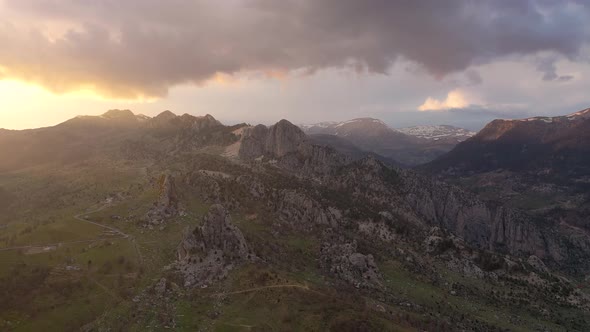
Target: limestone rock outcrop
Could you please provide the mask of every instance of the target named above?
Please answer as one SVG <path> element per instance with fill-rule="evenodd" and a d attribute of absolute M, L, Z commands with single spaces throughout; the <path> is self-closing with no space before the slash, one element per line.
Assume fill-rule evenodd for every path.
<path fill-rule="evenodd" d="M 335 208 L 331 207 L 325 207 L 315 200 L 295 190 L 281 190 L 273 193 L 272 207 L 276 212 L 280 221 L 287 223 L 299 229 L 309 229 L 316 225 L 320 225 L 336 227 L 343 221 L 342 212 Z"/>
<path fill-rule="evenodd" d="M 353 285 L 358 288 L 378 288 L 382 287 L 382 278 L 373 256 L 371 254 L 365 255 L 357 252 L 357 243 L 354 241 L 348 243 L 338 244 L 334 244 L 327 242 L 322 245 L 320 256 L 320 267 L 324 270 L 342 280 Z"/>
<path fill-rule="evenodd" d="M 148 224 L 156 225 L 164 223 L 169 218 L 174 217 L 180 214 L 178 194 L 177 195 L 175 180 L 173 176 L 169 174 L 163 174 L 158 181 L 158 189 L 159 191 L 158 198 L 154 205 L 148 212 L 146 216 L 146 220 Z"/>
<path fill-rule="evenodd" d="M 201 225 L 185 236 L 177 249 L 177 267 L 183 276 L 185 287 L 207 285 L 224 278 L 236 265 L 246 261 L 255 259 L 255 255 L 251 253 L 242 232 L 231 222 L 230 215 L 222 205 L 217 204 L 211 206 Z"/>
<path fill-rule="evenodd" d="M 245 128 L 242 133 L 242 141 L 239 152 L 240 158 L 248 160 L 265 156 L 273 158 L 280 158 L 290 153 L 296 152 L 302 143 L 306 142 L 306 136 L 300 128 L 286 120 L 282 120 L 268 128 L 263 125 L 259 125 L 252 127 Z"/>

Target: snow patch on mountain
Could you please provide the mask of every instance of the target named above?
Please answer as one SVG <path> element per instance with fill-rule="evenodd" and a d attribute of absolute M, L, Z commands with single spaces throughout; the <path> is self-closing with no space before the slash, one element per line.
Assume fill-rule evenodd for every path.
<path fill-rule="evenodd" d="M 395 129 L 391 128 L 385 123 L 379 119 L 371 118 L 358 118 L 340 122 L 329 121 L 312 124 L 302 124 L 298 125 L 301 129 L 305 130 L 316 129 L 334 129 L 350 125 L 352 126 L 357 125 L 364 125 L 371 124 L 376 125 L 383 126 L 395 131 Z"/>
<path fill-rule="evenodd" d="M 576 119 L 581 118 L 585 119 L 590 118 L 590 108 L 583 110 L 567 115 L 566 117 L 570 119 Z"/>
<path fill-rule="evenodd" d="M 504 121 L 529 122 L 540 121 L 542 122 L 549 123 L 563 121 L 571 121 L 583 119 L 590 119 L 590 108 L 588 108 L 568 115 L 551 117 L 547 116 L 537 116 L 528 118 L 520 119 L 504 119 Z"/>
<path fill-rule="evenodd" d="M 433 140 L 437 141 L 441 139 L 445 139 L 450 138 L 460 140 L 464 140 L 473 136 L 477 133 L 465 129 L 448 125 L 419 125 L 421 126 L 416 126 L 397 129 L 399 131 L 405 134 L 421 138 Z"/>

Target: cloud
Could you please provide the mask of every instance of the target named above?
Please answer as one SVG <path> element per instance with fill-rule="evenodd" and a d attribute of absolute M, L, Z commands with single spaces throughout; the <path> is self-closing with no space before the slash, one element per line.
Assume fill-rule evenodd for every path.
<path fill-rule="evenodd" d="M 557 75 L 557 69 L 555 63 L 558 59 L 554 56 L 547 56 L 537 60 L 537 70 L 543 73 L 543 78 L 542 76 L 543 81 L 557 81 L 561 82 L 570 81 L 574 77 L 571 75 Z"/>
<path fill-rule="evenodd" d="M 421 111 L 440 111 L 454 109 L 461 109 L 466 107 L 470 105 L 464 93 L 460 90 L 456 89 L 449 92 L 445 100 L 440 100 L 430 97 L 428 97 L 424 103 L 417 108 Z"/>
<path fill-rule="evenodd" d="M 79 89 L 92 89 L 105 96 L 132 98 L 166 96 L 170 87 L 182 84 L 203 84 L 212 78 L 249 72 L 272 73 L 306 72 L 311 74 L 323 69 L 344 67 L 376 73 L 386 73 L 396 61 L 402 59 L 414 62 L 436 78 L 509 56 L 519 56 L 547 52 L 572 59 L 578 57 L 581 47 L 588 43 L 589 34 L 586 23 L 590 15 L 582 2 L 522 1 L 479 1 L 457 0 L 440 1 L 348 0 L 233 0 L 229 1 L 181 0 L 91 0 L 80 1 L 58 0 L 4 0 L 0 5 L 0 10 L 9 13 L 4 23 L 0 23 L 0 64 L 5 76 L 32 82 L 58 93 Z M 466 78 L 475 85 L 481 78 L 469 73 Z"/>
<path fill-rule="evenodd" d="M 513 119 L 530 117 L 532 115 L 528 110 L 527 105 L 519 104 L 499 104 L 493 105 L 486 104 L 482 105 L 470 105 L 464 108 L 458 108 L 450 109 L 448 112 L 459 117 L 464 117 L 467 115 L 474 117 L 485 118 L 506 118 Z"/>
<path fill-rule="evenodd" d="M 470 86 L 482 84 L 483 80 L 483 79 L 477 70 L 469 69 L 465 71 L 465 76 L 467 81 L 467 85 L 472 85 Z"/>

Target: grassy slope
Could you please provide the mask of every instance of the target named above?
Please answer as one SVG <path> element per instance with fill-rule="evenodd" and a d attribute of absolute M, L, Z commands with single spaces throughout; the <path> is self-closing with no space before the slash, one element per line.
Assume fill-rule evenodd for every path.
<path fill-rule="evenodd" d="M 125 193 L 106 209 L 88 215 L 90 220 L 115 227 L 131 235 L 131 239 L 109 239 L 86 243 L 65 244 L 47 252 L 27 254 L 25 250 L 0 251 L 0 287 L 9 296 L 0 301 L 0 330 L 75 330 L 96 320 L 93 326 L 132 331 L 161 330 L 173 316 L 176 330 L 191 331 L 204 326 L 216 331 L 313 331 L 357 329 L 404 331 L 422 329 L 443 329 L 448 317 L 466 319 L 517 331 L 533 326 L 545 326 L 557 331 L 564 329 L 519 309 L 517 303 L 498 304 L 484 299 L 491 286 L 482 280 L 465 278 L 440 267 L 444 279 L 436 285 L 409 271 L 402 262 L 384 252 L 375 254 L 384 277 L 387 293 L 396 301 L 386 301 L 342 284 L 321 272 L 316 259 L 320 244 L 320 235 L 286 231 L 276 235 L 271 233 L 272 216 L 266 214 L 262 202 L 249 202 L 232 215 L 233 221 L 242 231 L 259 256 L 273 262 L 271 266 L 264 264 L 250 264 L 235 269 L 226 280 L 206 289 L 196 289 L 172 298 L 168 304 L 141 311 L 133 301 L 134 296 L 165 275 L 163 267 L 173 261 L 176 247 L 185 229 L 196 227 L 209 206 L 187 188 L 181 188 L 188 215 L 172 221 L 162 230 L 148 230 L 137 225 L 137 218 L 145 214 L 157 195 L 156 190 L 147 184 L 154 173 L 125 165 L 109 168 L 78 169 L 69 171 L 35 170 L 0 176 L 0 186 L 15 193 L 17 208 L 11 215 L 2 234 L 6 239 L 0 245 L 6 247 L 11 240 L 13 244 L 43 244 L 53 241 L 71 241 L 105 236 L 99 227 L 79 222 L 72 217 L 118 193 Z M 450 296 L 448 284 L 456 282 L 466 285 L 478 296 L 468 295 Z M 576 312 L 563 309 L 564 319 L 575 319 Z M 407 301 L 417 304 L 418 308 L 399 305 Z M 67 266 L 76 266 L 80 270 L 68 270 Z M 122 219 L 112 219 L 113 214 Z"/>

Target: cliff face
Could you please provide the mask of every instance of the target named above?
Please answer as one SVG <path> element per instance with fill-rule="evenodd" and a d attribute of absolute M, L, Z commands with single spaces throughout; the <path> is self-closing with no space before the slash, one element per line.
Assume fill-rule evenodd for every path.
<path fill-rule="evenodd" d="M 532 254 L 545 258 L 557 258 L 547 248 L 547 236 L 542 231 L 540 226 L 535 224 L 533 220 L 523 213 L 500 206 L 493 206 L 477 199 L 471 194 L 449 185 L 428 179 L 413 176 L 405 179 L 407 196 L 405 195 L 406 201 L 418 215 L 428 223 L 442 227 L 465 239 L 466 242 L 484 249 L 508 252 L 512 254 Z"/>
<path fill-rule="evenodd" d="M 476 237 L 469 224 L 478 225 L 475 230 L 489 234 L 489 247 L 519 252 L 528 252 L 573 266 L 586 265 L 585 260 L 589 252 L 588 229 L 588 208 L 590 200 L 588 181 L 590 174 L 590 108 L 569 115 L 553 117 L 538 117 L 516 120 L 494 120 L 472 138 L 460 144 L 452 151 L 424 167 L 423 170 L 459 183 L 469 183 L 473 192 L 481 192 L 487 197 L 526 212 L 526 214 L 499 207 L 493 207 L 485 214 L 484 222 L 478 224 L 473 207 L 457 205 L 453 198 L 437 193 L 445 187 L 437 184 L 428 188 L 428 195 L 434 195 L 438 201 L 431 204 L 441 206 L 428 208 L 437 211 L 451 211 L 458 214 L 445 219 L 458 223 L 462 218 L 470 222 L 466 226 L 458 225 L 457 231 L 467 230 L 466 239 Z M 419 204 L 428 206 L 429 202 L 418 201 L 413 204 L 418 208 L 427 209 Z M 432 220 L 448 223 L 439 217 Z"/>
<path fill-rule="evenodd" d="M 263 156 L 266 152 L 266 142 L 268 134 L 268 128 L 263 125 L 256 125 L 258 126 L 244 128 L 242 131 L 241 143 L 239 148 L 238 155 L 241 159 L 247 160 L 251 160 Z"/>
<path fill-rule="evenodd" d="M 556 227 L 545 220 L 538 219 L 523 212 L 494 203 L 481 201 L 474 195 L 459 188 L 410 171 L 394 170 L 374 159 L 370 158 L 346 166 L 339 171 L 327 176 L 322 176 L 322 181 L 336 192 L 343 191 L 350 192 L 356 202 L 365 202 L 370 206 L 376 207 L 394 215 L 394 223 L 408 222 L 422 229 L 434 226 L 440 227 L 463 239 L 471 246 L 482 249 L 519 256 L 527 256 L 534 255 L 557 264 L 565 263 L 568 257 L 590 257 L 590 241 L 584 236 L 571 236 L 558 232 Z"/>
<path fill-rule="evenodd" d="M 282 157 L 290 153 L 297 151 L 300 146 L 308 139 L 302 130 L 288 121 L 283 119 L 269 128 L 267 138 L 265 144 L 265 151 L 278 158 Z"/>

